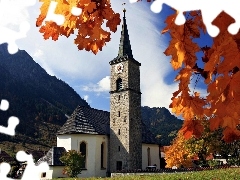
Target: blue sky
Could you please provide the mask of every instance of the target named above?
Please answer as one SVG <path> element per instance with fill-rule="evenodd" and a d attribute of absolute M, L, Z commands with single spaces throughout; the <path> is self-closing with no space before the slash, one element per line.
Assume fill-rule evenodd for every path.
<path fill-rule="evenodd" d="M 31 27 L 26 38 L 16 41 L 19 48 L 27 51 L 33 58 L 39 64 L 51 75 L 58 77 L 67 83 L 83 98 L 85 98 L 91 107 L 109 111 L 109 85 L 110 67 L 109 62 L 117 56 L 120 39 L 121 25 L 118 28 L 117 32 L 111 35 L 111 42 L 107 43 L 103 50 L 96 55 L 90 52 L 82 51 L 78 51 L 77 47 L 73 42 L 74 36 L 68 38 L 64 37 L 60 37 L 58 41 L 44 40 L 35 25 L 35 21 L 41 11 L 39 9 L 41 4 L 37 2 L 33 7 L 28 8 L 29 13 L 28 17 Z M 151 12 L 150 7 L 151 3 L 141 2 L 131 4 L 127 1 L 119 0 L 112 0 L 112 8 L 123 15 L 122 10 L 123 8 L 122 3 L 126 3 L 125 7 L 127 10 L 126 15 L 131 44 L 134 58 L 142 64 L 141 69 L 141 80 L 142 106 L 157 107 L 164 107 L 168 108 L 172 94 L 177 88 L 178 84 L 173 82 L 176 74 L 170 66 L 170 57 L 166 57 L 163 53 L 167 47 L 169 40 L 168 35 L 161 35 L 160 32 L 164 26 L 164 20 L 171 11 L 167 6 L 164 6 L 162 12 L 158 14 Z"/>

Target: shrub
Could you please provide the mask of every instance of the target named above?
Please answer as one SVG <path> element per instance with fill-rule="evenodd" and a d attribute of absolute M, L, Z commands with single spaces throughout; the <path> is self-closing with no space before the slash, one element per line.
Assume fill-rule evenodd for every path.
<path fill-rule="evenodd" d="M 81 173 L 81 169 L 83 166 L 84 161 L 84 157 L 81 153 L 74 150 L 70 150 L 64 154 L 63 155 L 60 159 L 61 162 L 65 164 L 64 171 L 63 169 L 63 174 L 67 174 L 70 177 L 77 177 L 77 175 Z"/>

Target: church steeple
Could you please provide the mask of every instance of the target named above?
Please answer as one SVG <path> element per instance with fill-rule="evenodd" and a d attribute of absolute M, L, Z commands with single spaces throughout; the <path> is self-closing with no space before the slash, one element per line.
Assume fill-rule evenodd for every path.
<path fill-rule="evenodd" d="M 119 46 L 118 57 L 122 57 L 127 55 L 129 59 L 130 58 L 133 59 L 132 50 L 131 51 L 131 46 L 130 42 L 129 37 L 127 26 L 125 12 L 126 14 L 126 10 L 124 7 L 123 13 L 124 11 L 123 21 L 121 35 L 120 42 Z"/>
<path fill-rule="evenodd" d="M 140 158 L 142 155 L 142 132 L 141 109 L 141 102 L 140 79 L 140 68 L 141 64 L 133 58 L 127 27 L 125 14 L 126 10 L 123 10 L 124 14 L 121 37 L 119 49 L 118 56 L 111 61 L 110 62 L 111 67 L 110 86 L 110 128 L 109 155 L 110 159 L 109 166 L 110 172 L 115 172 L 123 169 L 127 170 L 142 169 L 142 159 Z"/>

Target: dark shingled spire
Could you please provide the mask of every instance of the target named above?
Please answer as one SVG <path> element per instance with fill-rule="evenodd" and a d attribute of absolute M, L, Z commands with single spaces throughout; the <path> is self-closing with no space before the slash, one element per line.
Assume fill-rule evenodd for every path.
<path fill-rule="evenodd" d="M 125 8 L 123 11 L 124 12 L 122 28 L 121 34 L 119 47 L 118 56 L 108 63 L 111 65 L 119 63 L 125 61 L 131 61 L 138 65 L 139 66 L 141 66 L 141 63 L 140 63 L 133 58 L 132 49 L 131 51 L 131 46 L 129 38 L 128 30 L 127 27 L 125 14 L 126 10 Z"/>
<path fill-rule="evenodd" d="M 130 58 L 133 59 L 132 50 L 131 51 L 131 46 L 130 42 L 129 37 L 127 26 L 125 14 L 126 10 L 124 8 L 123 12 L 124 12 L 123 22 L 121 34 L 119 49 L 118 53 L 118 57 L 121 57 L 127 55 L 129 59 Z"/>

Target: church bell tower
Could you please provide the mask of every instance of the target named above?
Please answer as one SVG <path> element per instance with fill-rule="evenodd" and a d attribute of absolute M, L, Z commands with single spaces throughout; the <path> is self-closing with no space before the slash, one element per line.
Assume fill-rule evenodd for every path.
<path fill-rule="evenodd" d="M 110 90 L 110 137 L 109 158 L 110 172 L 115 172 L 118 170 L 127 170 L 142 169 L 142 132 L 141 109 L 140 75 L 140 68 L 141 64 L 133 58 L 127 27 L 125 14 L 127 10 L 123 9 L 124 14 L 118 56 L 111 61 L 109 63 L 111 67 Z"/>

